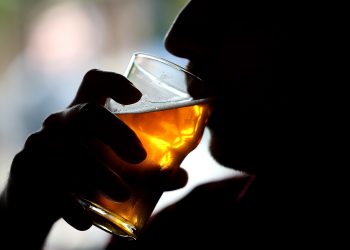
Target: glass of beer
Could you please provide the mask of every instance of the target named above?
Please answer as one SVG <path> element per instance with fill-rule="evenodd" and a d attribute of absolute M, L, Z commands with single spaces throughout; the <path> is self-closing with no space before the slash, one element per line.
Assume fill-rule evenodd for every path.
<path fill-rule="evenodd" d="M 137 135 L 141 141 L 147 153 L 146 159 L 137 165 L 126 162 L 114 154 L 112 158 L 113 162 L 111 169 L 121 176 L 128 185 L 131 191 L 131 197 L 126 202 L 117 202 L 105 196 L 101 193 L 90 199 L 82 199 L 78 200 L 92 216 L 94 225 L 106 231 L 119 236 L 135 240 L 150 216 L 162 194 L 161 186 L 157 178 L 152 178 L 156 173 L 169 175 L 178 168 L 186 156 L 199 144 L 211 111 L 212 98 L 199 94 L 207 92 L 200 89 L 204 87 L 204 82 L 198 77 L 181 67 L 169 61 L 142 53 L 134 53 L 124 75 L 142 92 L 142 98 L 137 103 L 129 105 L 121 105 L 110 98 L 106 103 L 106 108 L 129 126 Z"/>

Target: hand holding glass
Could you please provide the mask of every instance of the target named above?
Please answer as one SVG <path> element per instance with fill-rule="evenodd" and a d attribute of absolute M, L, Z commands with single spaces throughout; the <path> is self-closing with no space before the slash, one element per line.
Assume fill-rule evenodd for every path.
<path fill-rule="evenodd" d="M 111 99 L 107 101 L 106 107 L 133 130 L 138 136 L 147 152 L 147 158 L 139 164 L 130 164 L 115 156 L 114 160 L 116 168 L 111 170 L 117 173 L 126 169 L 130 169 L 143 169 L 147 172 L 160 172 L 169 173 L 177 168 L 188 154 L 199 144 L 210 112 L 210 99 L 202 96 L 196 98 L 190 95 L 189 90 L 194 86 L 200 88 L 202 82 L 200 78 L 171 62 L 147 54 L 135 53 L 132 58 L 126 71 L 125 76 L 141 91 L 143 95 L 140 101 L 131 105 L 120 105 Z M 101 193 L 92 199 L 79 199 L 80 203 L 89 211 L 93 218 L 93 224 L 107 231 L 119 236 L 135 239 L 147 221 L 161 196 L 163 191 L 159 187 L 159 183 L 154 183 L 152 178 L 142 177 L 130 171 L 128 175 L 122 176 L 131 189 L 131 196 L 126 202 L 115 202 Z"/>

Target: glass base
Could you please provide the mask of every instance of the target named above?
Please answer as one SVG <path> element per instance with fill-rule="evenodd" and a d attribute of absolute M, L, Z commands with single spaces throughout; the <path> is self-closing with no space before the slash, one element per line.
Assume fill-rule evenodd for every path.
<path fill-rule="evenodd" d="M 107 232 L 111 233 L 118 236 L 126 238 L 130 240 L 136 240 L 136 233 L 137 229 L 131 224 L 126 220 L 120 216 L 105 209 L 97 204 L 85 199 L 79 198 L 78 201 L 89 213 L 92 216 L 93 224 Z"/>

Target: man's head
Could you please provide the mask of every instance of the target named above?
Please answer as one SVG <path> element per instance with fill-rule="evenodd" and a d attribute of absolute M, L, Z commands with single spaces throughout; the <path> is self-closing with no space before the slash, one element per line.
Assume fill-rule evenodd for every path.
<path fill-rule="evenodd" d="M 220 164 L 236 169 L 254 173 L 283 164 L 290 152 L 289 143 L 290 137 L 288 119 L 288 97 L 291 78 L 290 73 L 292 63 L 288 54 L 288 41 L 289 19 L 285 8 L 280 8 L 277 13 L 274 8 L 244 3 L 232 4 L 228 1 L 191 0 L 179 15 L 166 37 L 165 46 L 172 54 L 189 59 L 188 69 L 209 83 L 210 89 L 218 98 L 208 126 L 212 135 L 210 147 L 213 156 Z"/>

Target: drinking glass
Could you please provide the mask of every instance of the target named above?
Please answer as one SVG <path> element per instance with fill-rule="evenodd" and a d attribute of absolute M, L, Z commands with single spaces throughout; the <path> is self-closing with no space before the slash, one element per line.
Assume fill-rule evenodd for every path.
<path fill-rule="evenodd" d="M 170 174 L 178 168 L 186 156 L 200 143 L 211 109 L 211 98 L 200 94 L 206 92 L 199 89 L 204 86 L 204 82 L 198 77 L 181 67 L 167 60 L 143 53 L 134 53 L 124 75 L 142 92 L 142 98 L 137 103 L 129 105 L 121 105 L 110 98 L 106 103 L 106 108 L 129 126 L 137 135 L 141 141 L 147 153 L 146 159 L 138 164 L 131 164 L 114 155 L 111 170 L 119 174 L 128 185 L 131 191 L 131 197 L 126 202 L 116 202 L 100 193 L 91 199 L 79 198 L 80 202 L 92 216 L 94 225 L 113 234 L 130 239 L 136 239 L 155 207 L 163 192 L 156 178 L 150 177 L 157 172 L 161 174 Z"/>

